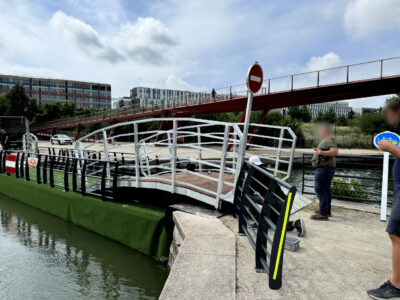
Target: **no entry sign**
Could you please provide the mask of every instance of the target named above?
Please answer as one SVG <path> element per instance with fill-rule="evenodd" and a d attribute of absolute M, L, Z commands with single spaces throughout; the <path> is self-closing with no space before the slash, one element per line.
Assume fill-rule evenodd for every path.
<path fill-rule="evenodd" d="M 250 93 L 257 93 L 260 89 L 262 85 L 263 81 L 263 71 L 260 65 L 256 62 L 249 68 L 247 78 L 247 87 Z"/>
<path fill-rule="evenodd" d="M 16 155 L 7 155 L 6 160 L 6 173 L 13 174 L 17 173 L 16 172 Z"/>

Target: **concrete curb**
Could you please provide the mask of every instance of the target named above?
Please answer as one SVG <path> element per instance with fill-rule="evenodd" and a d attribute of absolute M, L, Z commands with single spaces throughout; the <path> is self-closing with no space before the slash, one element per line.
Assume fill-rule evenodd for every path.
<path fill-rule="evenodd" d="M 235 299 L 236 293 L 236 245 L 235 236 L 219 219 L 202 217 L 178 211 L 172 213 L 175 225 L 174 240 L 177 240 L 173 247 L 176 247 L 178 253 L 175 259 L 169 276 L 161 294 L 159 299 Z"/>

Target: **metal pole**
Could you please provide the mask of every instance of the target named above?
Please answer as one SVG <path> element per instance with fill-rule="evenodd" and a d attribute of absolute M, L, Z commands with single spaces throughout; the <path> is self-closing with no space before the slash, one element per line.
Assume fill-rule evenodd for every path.
<path fill-rule="evenodd" d="M 248 92 L 248 98 L 247 103 L 245 120 L 243 128 L 243 133 L 239 146 L 239 158 L 238 167 L 235 172 L 240 172 L 241 167 L 243 163 L 245 160 L 245 151 L 247 142 L 247 138 L 248 132 L 251 113 L 253 98 L 253 94 L 252 92 Z"/>
<path fill-rule="evenodd" d="M 381 213 L 380 220 L 382 221 L 386 221 L 387 202 L 388 184 L 388 179 L 389 159 L 389 154 L 388 152 L 384 152 L 383 163 L 382 186 L 381 203 Z"/>

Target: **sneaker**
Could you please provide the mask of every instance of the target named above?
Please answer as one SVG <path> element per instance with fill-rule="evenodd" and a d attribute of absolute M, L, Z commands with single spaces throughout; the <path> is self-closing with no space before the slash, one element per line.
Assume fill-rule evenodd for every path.
<path fill-rule="evenodd" d="M 330 213 L 329 212 L 327 216 L 329 217 L 332 217 L 332 214 Z M 320 211 L 318 210 L 315 211 L 316 214 L 320 214 Z"/>
<path fill-rule="evenodd" d="M 298 233 L 299 238 L 300 237 L 304 237 L 306 233 L 306 230 L 305 225 L 303 219 L 299 219 L 295 221 L 295 225 L 294 226 Z"/>
<path fill-rule="evenodd" d="M 327 221 L 329 220 L 328 216 L 324 216 L 318 213 L 315 214 L 310 217 L 310 219 L 315 220 Z"/>
<path fill-rule="evenodd" d="M 400 289 L 398 289 L 391 284 L 390 280 L 386 282 L 377 289 L 367 291 L 367 294 L 373 299 L 400 299 Z"/>

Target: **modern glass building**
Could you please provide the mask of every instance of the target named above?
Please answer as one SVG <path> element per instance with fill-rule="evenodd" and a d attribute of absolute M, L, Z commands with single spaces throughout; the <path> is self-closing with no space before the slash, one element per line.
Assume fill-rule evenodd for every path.
<path fill-rule="evenodd" d="M 8 92 L 15 84 L 22 84 L 28 96 L 32 99 L 36 99 L 39 106 L 40 105 L 54 103 L 58 102 L 62 103 L 74 103 L 77 108 L 84 108 L 107 109 L 111 109 L 111 85 L 107 84 L 56 79 L 52 79 L 24 77 L 9 75 L 0 75 L 0 93 Z"/>

